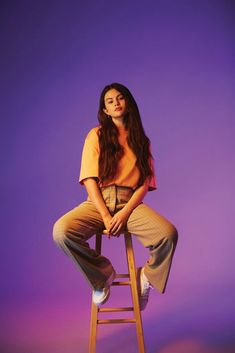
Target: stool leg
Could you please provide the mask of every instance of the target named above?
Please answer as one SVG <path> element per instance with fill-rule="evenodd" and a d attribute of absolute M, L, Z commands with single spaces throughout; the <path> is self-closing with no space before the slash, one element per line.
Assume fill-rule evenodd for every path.
<path fill-rule="evenodd" d="M 91 310 L 90 332 L 89 347 L 89 353 L 95 353 L 96 349 L 96 345 L 97 329 L 98 312 L 98 308 L 92 301 Z M 100 254 L 101 252 L 102 234 L 96 234 L 96 243 L 95 247 L 96 251 Z"/>
<path fill-rule="evenodd" d="M 145 353 L 144 337 L 143 334 L 142 321 L 140 309 L 138 292 L 136 271 L 134 255 L 133 249 L 132 238 L 130 233 L 125 233 L 125 241 L 126 249 L 127 261 L 129 270 L 131 285 L 132 298 L 133 302 L 134 314 L 136 322 L 137 340 L 138 341 L 139 353 Z"/>

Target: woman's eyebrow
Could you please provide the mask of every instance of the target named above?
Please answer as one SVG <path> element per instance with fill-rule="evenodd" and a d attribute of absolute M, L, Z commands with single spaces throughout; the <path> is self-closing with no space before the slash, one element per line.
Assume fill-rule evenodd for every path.
<path fill-rule="evenodd" d="M 104 100 L 106 100 L 116 98 L 114 97 L 112 98 L 113 97 L 109 97 Z M 122 95 L 122 94 L 118 94 L 116 97 L 123 96 Z"/>

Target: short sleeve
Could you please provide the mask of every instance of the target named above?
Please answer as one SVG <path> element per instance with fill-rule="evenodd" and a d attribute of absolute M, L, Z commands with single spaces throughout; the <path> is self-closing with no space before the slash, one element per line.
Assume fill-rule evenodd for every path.
<path fill-rule="evenodd" d="M 98 178 L 99 174 L 99 145 L 98 132 L 98 128 L 93 128 L 88 134 L 86 137 L 83 148 L 81 162 L 79 181 L 80 184 L 83 184 L 83 180 L 90 177 Z"/>

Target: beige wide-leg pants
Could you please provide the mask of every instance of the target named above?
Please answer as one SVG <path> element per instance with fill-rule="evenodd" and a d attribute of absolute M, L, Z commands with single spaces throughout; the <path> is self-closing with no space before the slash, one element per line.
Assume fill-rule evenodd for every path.
<path fill-rule="evenodd" d="M 65 252 L 69 256 L 75 261 L 93 289 L 100 289 L 104 287 L 107 280 L 113 270 L 113 266 L 108 258 L 97 254 L 95 250 L 90 248 L 87 240 L 97 232 L 104 230 L 104 224 L 100 214 L 88 196 L 88 199 L 61 217 L 55 224 L 53 230 L 53 236 L 54 240 Z M 127 230 L 140 241 L 149 251 L 150 258 L 144 265 L 146 275 L 151 284 L 160 292 L 164 293 L 178 236 L 177 231 L 173 224 L 161 215 L 145 204 L 141 203 L 134 209 L 129 217 L 127 224 Z M 133 190 L 130 188 L 112 185 L 107 187 L 101 188 L 102 196 L 112 216 L 124 206 L 133 194 Z"/>

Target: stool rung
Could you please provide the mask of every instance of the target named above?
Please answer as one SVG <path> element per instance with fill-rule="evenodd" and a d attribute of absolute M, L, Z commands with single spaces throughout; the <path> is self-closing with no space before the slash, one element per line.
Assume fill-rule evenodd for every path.
<path fill-rule="evenodd" d="M 130 278 L 130 275 L 128 274 L 116 274 L 116 278 Z"/>
<path fill-rule="evenodd" d="M 116 286 L 121 285 L 130 285 L 131 283 L 131 281 L 115 281 L 111 284 L 115 286 L 116 284 Z"/>
<path fill-rule="evenodd" d="M 132 307 L 121 307 L 119 308 L 101 308 L 97 311 L 102 312 L 117 312 L 130 311 L 134 311 L 134 308 Z"/>
<path fill-rule="evenodd" d="M 127 323 L 136 323 L 136 320 L 134 319 L 109 319 L 105 320 L 97 320 L 97 324 L 112 324 Z"/>

